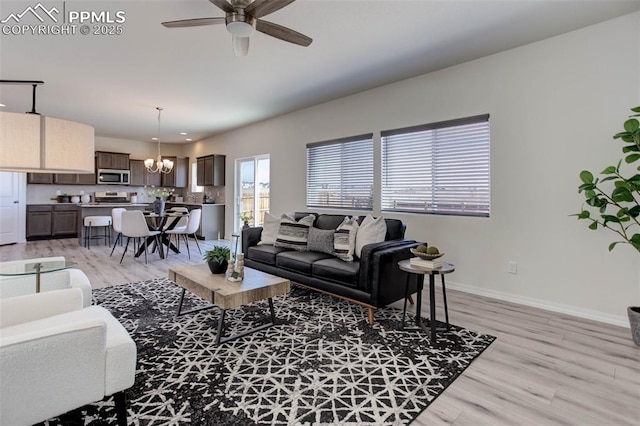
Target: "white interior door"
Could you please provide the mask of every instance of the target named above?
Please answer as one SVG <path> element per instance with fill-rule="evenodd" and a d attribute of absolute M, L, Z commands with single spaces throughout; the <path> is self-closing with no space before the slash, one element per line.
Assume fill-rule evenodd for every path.
<path fill-rule="evenodd" d="M 5 172 L 0 172 L 0 245 L 10 244 L 18 242 L 20 225 L 19 227 L 20 189 L 20 181 L 21 177 L 19 173 Z"/>

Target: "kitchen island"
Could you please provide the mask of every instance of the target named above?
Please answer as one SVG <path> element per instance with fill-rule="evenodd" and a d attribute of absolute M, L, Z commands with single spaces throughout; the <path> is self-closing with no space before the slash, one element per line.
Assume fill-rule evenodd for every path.
<path fill-rule="evenodd" d="M 225 210 L 225 203 L 211 203 L 167 202 L 166 208 L 173 207 L 187 207 L 190 211 L 194 209 L 202 209 L 202 213 L 200 225 L 196 234 L 199 239 L 208 240 L 213 240 L 224 239 L 225 229 L 224 230 Z"/>

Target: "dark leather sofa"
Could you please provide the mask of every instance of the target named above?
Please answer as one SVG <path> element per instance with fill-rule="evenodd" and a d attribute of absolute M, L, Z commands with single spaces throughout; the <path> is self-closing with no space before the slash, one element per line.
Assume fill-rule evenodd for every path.
<path fill-rule="evenodd" d="M 398 219 L 385 219 L 387 227 L 385 241 L 364 246 L 360 258 L 355 257 L 353 262 L 347 262 L 329 254 L 311 251 L 302 252 L 271 245 L 257 245 L 261 238 L 262 227 L 245 228 L 242 232 L 242 245 L 245 257 L 245 266 L 288 279 L 300 286 L 332 295 L 368 307 L 369 323 L 373 324 L 375 310 L 404 298 L 405 284 L 407 275 L 397 267 L 397 262 L 412 257 L 409 249 L 423 244 L 404 238 L 406 226 Z M 309 214 L 316 216 L 314 226 L 321 229 L 335 229 L 346 216 L 296 212 L 295 217 L 296 221 Z M 412 279 L 410 283 L 409 295 L 417 292 L 417 281 Z M 361 216 L 358 221 L 365 219 Z"/>

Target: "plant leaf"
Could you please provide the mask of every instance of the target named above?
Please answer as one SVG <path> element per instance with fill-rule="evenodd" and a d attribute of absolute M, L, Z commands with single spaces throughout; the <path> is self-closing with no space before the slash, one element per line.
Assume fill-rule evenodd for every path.
<path fill-rule="evenodd" d="M 625 158 L 625 162 L 628 164 L 630 164 L 640 159 L 640 154 L 631 154 Z"/>
<path fill-rule="evenodd" d="M 636 106 L 638 107 L 631 108 L 631 111 L 638 113 L 640 113 L 640 106 Z"/>
<path fill-rule="evenodd" d="M 633 118 L 632 118 L 624 122 L 624 127 L 626 131 L 632 133 L 639 129 L 640 128 L 640 124 L 637 119 Z"/>
<path fill-rule="evenodd" d="M 584 170 L 581 172 L 580 173 L 580 179 L 581 179 L 583 183 L 593 183 L 593 175 L 591 172 Z"/>
<path fill-rule="evenodd" d="M 595 222 L 595 221 L 591 223 L 588 227 L 589 229 L 596 230 L 598 225 L 598 222 Z"/>
<path fill-rule="evenodd" d="M 612 251 L 615 246 L 620 243 L 622 242 L 614 242 L 612 243 L 608 246 L 608 250 L 611 251 Z"/>
<path fill-rule="evenodd" d="M 614 166 L 608 166 L 600 173 L 605 175 L 610 174 L 612 174 L 616 172 L 616 167 Z"/>
<path fill-rule="evenodd" d="M 590 212 L 586 210 L 582 210 L 578 215 L 577 213 L 578 219 L 585 219 L 590 218 Z"/>
<path fill-rule="evenodd" d="M 640 152 L 640 148 L 638 146 L 634 145 L 629 145 L 624 147 L 623 147 L 622 151 L 623 153 L 634 152 Z"/>

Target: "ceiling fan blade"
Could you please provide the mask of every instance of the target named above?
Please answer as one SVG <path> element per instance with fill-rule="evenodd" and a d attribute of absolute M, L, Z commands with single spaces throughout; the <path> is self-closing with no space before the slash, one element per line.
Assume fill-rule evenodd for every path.
<path fill-rule="evenodd" d="M 232 43 L 233 49 L 235 56 L 247 56 L 249 48 L 249 43 L 250 37 L 240 37 L 234 35 L 232 38 Z"/>
<path fill-rule="evenodd" d="M 225 12 L 230 13 L 236 12 L 233 6 L 226 0 L 208 0 L 212 3 Z"/>
<path fill-rule="evenodd" d="M 290 4 L 296 0 L 255 0 L 254 2 L 248 5 L 245 9 L 245 11 L 257 19 L 272 13 Z"/>
<path fill-rule="evenodd" d="M 197 26 L 201 26 L 221 24 L 225 24 L 225 18 L 221 17 L 213 17 L 211 18 L 201 18 L 182 20 L 162 22 L 162 25 L 168 28 L 193 27 Z"/>
<path fill-rule="evenodd" d="M 256 24 L 256 30 L 276 38 L 295 44 L 303 46 L 309 46 L 313 41 L 311 38 L 304 35 L 289 28 L 270 22 L 262 20 L 258 20 Z"/>

